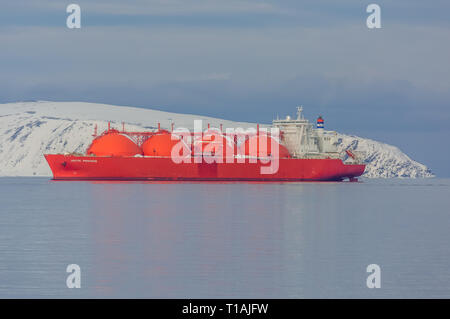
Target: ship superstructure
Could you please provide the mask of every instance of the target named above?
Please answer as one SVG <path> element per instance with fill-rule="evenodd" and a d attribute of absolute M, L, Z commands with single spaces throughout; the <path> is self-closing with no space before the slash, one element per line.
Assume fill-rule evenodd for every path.
<path fill-rule="evenodd" d="M 302 113 L 303 107 L 299 106 L 297 109 L 297 117 L 293 120 L 289 115 L 284 119 L 277 119 L 273 121 L 273 126 L 279 128 L 281 132 L 281 141 L 286 146 L 293 158 L 339 158 L 340 156 L 337 146 L 337 134 L 333 131 L 324 131 L 324 119 L 320 116 L 317 120 L 317 128 L 314 128 L 314 125 L 304 118 Z"/>

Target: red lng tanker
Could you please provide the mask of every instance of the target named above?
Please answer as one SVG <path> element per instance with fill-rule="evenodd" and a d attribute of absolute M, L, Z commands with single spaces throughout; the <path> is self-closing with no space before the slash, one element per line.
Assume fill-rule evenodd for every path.
<path fill-rule="evenodd" d="M 342 155 L 337 150 L 337 138 L 335 132 L 324 130 L 322 116 L 317 119 L 317 129 L 302 116 L 302 108 L 298 107 L 297 119 L 286 118 L 274 120 L 270 132 L 266 129 L 235 129 L 227 128 L 225 133 L 220 129 L 197 130 L 192 133 L 185 129 L 180 129 L 169 131 L 160 129 L 150 132 L 128 132 L 108 128 L 102 135 L 96 136 L 85 154 L 44 154 L 52 171 L 54 180 L 144 180 L 167 181 L 340 181 L 347 179 L 353 181 L 364 172 L 365 165 L 358 163 L 356 156 L 349 150 L 343 155 L 347 158 L 344 164 Z M 193 126 L 198 128 L 199 121 Z"/>

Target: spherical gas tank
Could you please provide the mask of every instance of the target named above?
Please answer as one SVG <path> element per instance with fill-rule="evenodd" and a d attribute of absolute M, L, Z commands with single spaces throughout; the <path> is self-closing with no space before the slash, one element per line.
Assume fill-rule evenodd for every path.
<path fill-rule="evenodd" d="M 108 133 L 97 138 L 93 141 L 87 152 L 88 155 L 103 156 L 126 156 L 126 157 L 138 155 L 142 155 L 142 151 L 140 147 L 128 136 L 124 134 L 116 132 L 111 132 L 113 133 Z"/>
<path fill-rule="evenodd" d="M 289 152 L 286 147 L 280 144 L 273 138 L 264 134 L 261 134 L 258 136 L 255 135 L 248 138 L 240 147 L 240 153 L 247 156 L 258 157 L 263 157 L 270 156 L 280 158 L 286 158 L 290 157 Z M 272 152 L 272 144 L 276 148 L 278 148 L 278 156 Z M 250 149 L 251 145 L 256 145 L 255 149 Z M 264 151 L 264 145 L 266 145 L 266 151 Z"/>
<path fill-rule="evenodd" d="M 142 146 L 143 150 L 145 156 L 154 156 L 169 157 L 172 155 L 172 151 L 173 147 L 180 143 L 181 147 L 178 150 L 181 155 L 190 153 L 190 149 L 178 136 L 167 133 L 157 134 L 152 136 L 144 142 Z"/>

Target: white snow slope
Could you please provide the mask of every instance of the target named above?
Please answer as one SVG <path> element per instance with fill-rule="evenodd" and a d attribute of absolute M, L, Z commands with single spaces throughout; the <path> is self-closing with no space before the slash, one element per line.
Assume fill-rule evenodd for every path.
<path fill-rule="evenodd" d="M 110 120 L 112 127 L 120 129 L 125 121 L 126 130 L 142 131 L 156 129 L 159 121 L 162 128 L 170 129 L 172 121 L 178 127 L 193 129 L 193 119 L 202 119 L 204 127 L 209 123 L 213 127 L 217 127 L 221 124 L 225 127 L 255 127 L 254 123 L 235 122 L 195 115 L 171 113 L 140 108 L 78 102 L 40 102 L 27 102 L 0 104 L 0 176 L 51 176 L 51 172 L 43 156 L 44 153 L 58 153 L 75 152 L 84 153 L 91 143 L 95 125 L 98 125 L 98 134 L 105 130 Z M 341 150 L 350 149 L 364 152 L 367 166 L 364 176 L 372 178 L 383 177 L 433 177 L 432 173 L 426 166 L 412 160 L 397 148 L 390 145 L 354 136 L 339 134 Z"/>

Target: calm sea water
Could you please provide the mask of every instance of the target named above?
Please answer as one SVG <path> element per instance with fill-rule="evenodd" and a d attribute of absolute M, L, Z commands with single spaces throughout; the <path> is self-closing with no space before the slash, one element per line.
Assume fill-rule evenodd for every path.
<path fill-rule="evenodd" d="M 365 180 L 359 183 L 298 183 L 280 184 L 236 183 L 155 183 L 57 182 L 44 178 L 0 178 L 0 297 L 52 297 L 239 298 L 260 298 L 361 297 L 365 298 L 434 297 L 450 297 L 450 179 L 401 180 Z M 68 289 L 66 285 L 66 266 L 77 263 L 81 269 L 81 289 Z M 381 268 L 381 289 L 368 289 L 366 266 L 377 263 Z"/>

